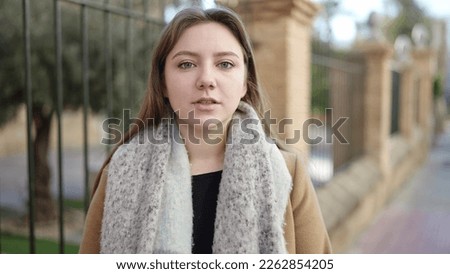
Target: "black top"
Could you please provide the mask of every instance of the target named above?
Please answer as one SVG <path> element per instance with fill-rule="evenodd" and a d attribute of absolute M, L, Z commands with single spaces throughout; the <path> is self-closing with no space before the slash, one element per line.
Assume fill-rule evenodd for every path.
<path fill-rule="evenodd" d="M 221 170 L 214 172 L 192 176 L 192 189 L 193 211 L 193 243 L 192 254 L 211 254 L 214 234 L 214 226 L 219 188 L 222 172 Z"/>

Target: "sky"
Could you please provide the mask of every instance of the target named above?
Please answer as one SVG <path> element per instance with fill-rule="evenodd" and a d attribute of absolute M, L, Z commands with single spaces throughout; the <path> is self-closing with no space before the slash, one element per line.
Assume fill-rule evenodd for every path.
<path fill-rule="evenodd" d="M 342 0 L 341 4 L 341 8 L 344 14 L 336 17 L 332 22 L 332 27 L 334 35 L 334 39 L 339 43 L 350 43 L 354 38 L 356 34 L 356 27 L 354 22 L 365 22 L 367 19 L 371 11 L 378 12 L 384 14 L 391 14 L 395 11 L 385 3 L 389 2 L 385 0 L 374 0 L 370 1 L 364 0 Z M 450 16 L 450 0 L 416 0 L 418 4 L 424 8 L 429 15 L 439 18 L 447 19 L 447 25 L 449 24 Z M 450 27 L 448 26 L 448 31 Z"/>
<path fill-rule="evenodd" d="M 342 14 L 335 16 L 331 23 L 334 41 L 339 45 L 344 47 L 350 45 L 353 41 L 356 35 L 356 27 L 355 22 L 366 22 L 369 14 L 373 11 L 383 14 L 394 14 L 395 10 L 388 3 L 392 0 L 341 0 L 341 8 Z M 443 18 L 447 20 L 447 31 L 449 32 L 448 37 L 450 40 L 450 0 L 416 0 L 417 3 L 425 9 L 427 14 L 437 18 Z M 215 6 L 214 0 L 203 0 L 203 8 L 209 8 Z M 166 14 L 166 20 L 168 21 L 173 17 L 176 12 L 175 10 L 169 10 Z M 324 0 L 312 0 L 313 2 L 318 3 Z"/>

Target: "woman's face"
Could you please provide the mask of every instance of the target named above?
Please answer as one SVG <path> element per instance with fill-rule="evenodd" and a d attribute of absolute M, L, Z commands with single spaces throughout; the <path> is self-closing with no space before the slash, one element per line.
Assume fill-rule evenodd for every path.
<path fill-rule="evenodd" d="M 202 125 L 206 122 L 216 124 L 219 120 L 225 128 L 238 106 L 240 100 L 245 94 L 247 89 L 246 78 L 246 68 L 241 47 L 238 41 L 226 27 L 220 24 L 211 22 L 199 24 L 186 29 L 167 57 L 164 72 L 166 88 L 165 95 L 169 99 L 171 106 L 178 114 L 179 119 L 189 119 L 189 124 Z"/>

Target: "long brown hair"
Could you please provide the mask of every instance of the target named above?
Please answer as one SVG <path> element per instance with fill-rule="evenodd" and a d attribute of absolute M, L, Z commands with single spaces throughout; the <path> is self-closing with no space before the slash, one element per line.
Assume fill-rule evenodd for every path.
<path fill-rule="evenodd" d="M 152 56 L 151 65 L 151 70 L 148 79 L 146 94 L 141 106 L 138 116 L 138 121 L 144 121 L 148 124 L 141 123 L 136 123 L 130 128 L 105 161 L 100 171 L 95 180 L 93 191 L 94 194 L 99 183 L 103 169 L 109 163 L 112 156 L 119 146 L 127 142 L 141 130 L 146 126 L 158 126 L 163 118 L 168 117 L 170 113 L 170 109 L 164 101 L 164 91 L 165 87 L 164 76 L 164 69 L 167 56 L 174 47 L 185 30 L 195 25 L 203 23 L 214 22 L 221 24 L 228 28 L 241 45 L 247 70 L 247 94 L 241 99 L 250 104 L 262 119 L 265 108 L 265 102 L 260 87 L 257 76 L 253 52 L 250 39 L 239 16 L 234 12 L 226 8 L 216 8 L 204 10 L 197 8 L 188 8 L 179 12 L 163 30 L 160 39 L 155 48 Z M 153 124 L 149 124 L 150 120 Z"/>

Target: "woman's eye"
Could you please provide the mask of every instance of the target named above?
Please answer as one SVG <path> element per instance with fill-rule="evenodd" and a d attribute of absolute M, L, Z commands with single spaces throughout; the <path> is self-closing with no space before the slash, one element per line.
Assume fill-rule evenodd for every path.
<path fill-rule="evenodd" d="M 233 66 L 235 65 L 230 62 L 227 61 L 225 62 L 218 63 L 220 64 L 218 66 L 223 69 L 229 69 L 233 67 L 235 67 Z"/>
<path fill-rule="evenodd" d="M 178 67 L 182 69 L 189 69 L 195 66 L 194 65 L 192 62 L 184 62 L 178 65 Z"/>

